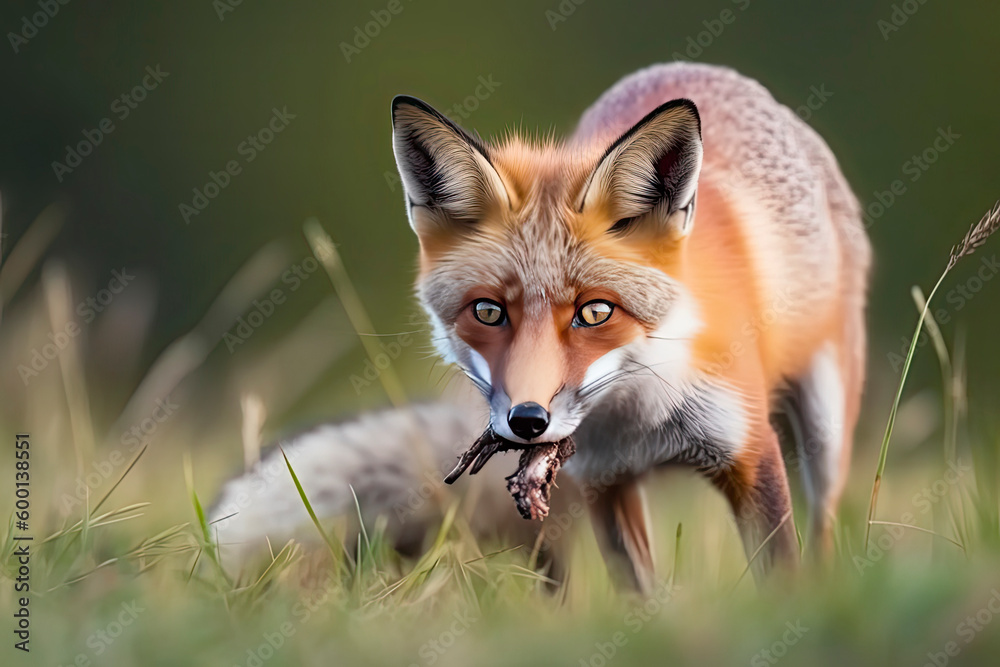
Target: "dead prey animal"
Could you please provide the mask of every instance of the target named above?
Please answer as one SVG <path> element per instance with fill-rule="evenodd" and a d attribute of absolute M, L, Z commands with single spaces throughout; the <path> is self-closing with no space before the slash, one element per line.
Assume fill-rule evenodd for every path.
<path fill-rule="evenodd" d="M 552 443 L 544 443 L 527 446 L 501 438 L 490 426 L 460 458 L 457 464 L 444 480 L 448 484 L 453 484 L 468 468 L 470 475 L 477 474 L 494 454 L 513 450 L 521 450 L 518 468 L 514 473 L 506 478 L 508 488 L 522 517 L 531 520 L 542 520 L 548 515 L 551 491 L 558 471 L 562 464 L 575 453 L 575 445 L 571 437 Z"/>

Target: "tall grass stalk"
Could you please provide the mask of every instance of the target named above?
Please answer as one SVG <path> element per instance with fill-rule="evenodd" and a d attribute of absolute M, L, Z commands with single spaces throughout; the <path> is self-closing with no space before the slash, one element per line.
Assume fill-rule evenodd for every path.
<path fill-rule="evenodd" d="M 984 216 L 980 221 L 971 227 L 961 242 L 952 248 L 947 265 L 927 297 L 919 317 L 902 369 L 897 389 L 889 415 L 880 450 L 878 464 L 873 484 L 868 515 L 866 524 L 864 548 L 868 550 L 871 528 L 875 519 L 879 491 L 883 477 L 887 458 L 889 445 L 903 391 L 922 328 L 927 317 L 932 300 L 947 276 L 960 259 L 970 255 L 988 239 L 1000 226 L 1000 200 Z"/>

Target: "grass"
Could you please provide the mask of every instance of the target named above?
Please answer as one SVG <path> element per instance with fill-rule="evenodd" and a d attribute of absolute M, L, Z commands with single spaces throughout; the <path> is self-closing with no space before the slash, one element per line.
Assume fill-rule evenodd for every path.
<path fill-rule="evenodd" d="M 962 258 L 969 256 L 989 238 L 1000 226 L 1000 200 L 984 216 L 979 222 L 971 227 L 961 242 L 952 248 L 947 265 L 920 309 L 920 314 L 902 370 L 880 449 L 879 459 L 872 490 L 868 521 L 865 536 L 865 547 L 869 546 L 870 529 L 876 513 L 879 490 L 886 465 L 889 445 L 899 406 L 921 331 L 929 312 L 932 299 L 950 272 Z M 938 329 L 935 325 L 930 328 L 936 344 L 935 346 L 944 369 L 949 368 L 946 351 L 938 336 L 933 334 Z"/>
<path fill-rule="evenodd" d="M 27 427 L 32 439 L 31 654 L 15 652 L 10 632 L 17 601 L 13 589 L 18 572 L 13 514 L 0 539 L 0 606 L 4 620 L 1 664 L 62 665 L 444 665 L 773 664 L 994 664 L 1000 653 L 1000 521 L 998 440 L 984 418 L 967 419 L 961 350 L 949 350 L 943 333 L 926 317 L 934 291 L 917 301 L 920 327 L 929 326 L 942 371 L 941 402 L 904 386 L 916 345 L 911 346 L 878 454 L 864 427 L 859 435 L 854 468 L 835 534 L 836 553 L 829 564 L 807 568 L 791 585 L 758 590 L 750 579 L 733 522 L 719 494 L 689 475 L 669 471 L 651 497 L 663 583 L 649 599 L 612 592 L 591 532 L 581 521 L 564 583 L 555 582 L 538 566 L 537 549 L 473 536 L 458 496 L 437 497 L 442 519 L 417 556 L 407 558 L 391 549 L 382 521 L 363 526 L 356 542 L 344 544 L 344 525 L 317 517 L 288 460 L 287 467 L 316 526 L 303 540 L 273 545 L 267 557 L 235 573 L 222 560 L 202 503 L 244 460 L 239 413 L 225 409 L 225 382 L 196 374 L 205 350 L 170 346 L 127 404 L 128 416 L 94 420 L 81 414 L 83 378 L 64 378 L 64 365 L 48 369 L 0 410 L 0 431 L 9 435 Z M 150 387 L 174 387 L 189 375 L 210 388 L 206 395 L 190 389 L 179 411 L 144 445 L 91 484 L 87 481 L 123 445 L 114 437 L 98 438 L 91 423 L 110 423 L 114 434 L 148 414 Z M 5 308 L 0 357 L 14 365 L 51 330 L 52 305 L 40 288 L 37 307 Z M 266 279 L 243 275 L 212 308 L 228 315 Z M 354 294 L 335 253 L 321 257 L 338 294 Z M 212 316 L 182 340 L 211 340 L 224 316 Z M 929 405 L 941 409 L 943 425 L 915 426 Z M 1 489 L 13 478 L 13 455 L 0 459 Z M 307 231 L 314 250 L 330 241 L 315 222 Z M 351 306 L 352 320 L 374 333 L 358 301 Z M 276 363 L 260 372 L 274 383 L 289 375 Z M 985 237 L 970 233 L 971 240 L 954 251 L 960 258 Z M 876 468 L 875 494 L 867 495 L 862 480 Z M 4 492 L 0 509 L 12 508 L 14 495 Z M 388 374 L 391 391 L 401 391 L 401 379 Z M 291 394 L 309 389 L 280 380 Z M 40 256 L 36 247 L 18 256 Z M 13 279 L 0 271 L 0 286 Z"/>

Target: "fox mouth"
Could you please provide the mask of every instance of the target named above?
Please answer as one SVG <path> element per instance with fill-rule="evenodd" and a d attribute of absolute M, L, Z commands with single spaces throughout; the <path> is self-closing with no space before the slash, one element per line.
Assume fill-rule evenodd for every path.
<path fill-rule="evenodd" d="M 457 464 L 444 480 L 448 484 L 452 484 L 468 469 L 471 476 L 479 472 L 494 454 L 518 449 L 521 453 L 517 470 L 506 478 L 508 490 L 514 499 L 517 509 L 523 518 L 542 520 L 548 515 L 550 495 L 558 471 L 562 464 L 575 453 L 575 443 L 570 436 L 556 442 L 528 444 L 518 443 L 502 437 L 489 425 L 484 432 L 467 451 L 460 456 Z"/>

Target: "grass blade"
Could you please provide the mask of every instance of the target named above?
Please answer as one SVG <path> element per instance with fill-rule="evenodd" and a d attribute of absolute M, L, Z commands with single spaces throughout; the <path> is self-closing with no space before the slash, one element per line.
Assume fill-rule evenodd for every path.
<path fill-rule="evenodd" d="M 916 350 L 919 334 L 922 329 L 934 296 L 950 271 L 960 259 L 970 255 L 985 242 L 987 238 L 1000 228 L 1000 200 L 984 216 L 977 224 L 973 225 L 960 243 L 952 248 L 947 266 L 931 290 L 921 311 L 902 370 L 900 378 L 887 423 L 880 450 L 879 459 L 871 494 L 868 516 L 865 532 L 864 550 L 868 551 L 871 527 L 877 508 L 878 495 L 886 463 L 889 444 L 906 380 Z"/>
<path fill-rule="evenodd" d="M 342 544 L 339 550 L 335 545 L 333 540 L 323 527 L 308 498 L 284 450 L 280 449 L 288 470 L 291 476 L 300 498 L 308 513 L 314 525 L 322 538 L 327 545 L 333 558 L 339 569 L 345 568 L 345 564 L 342 555 L 350 558 Z"/>

